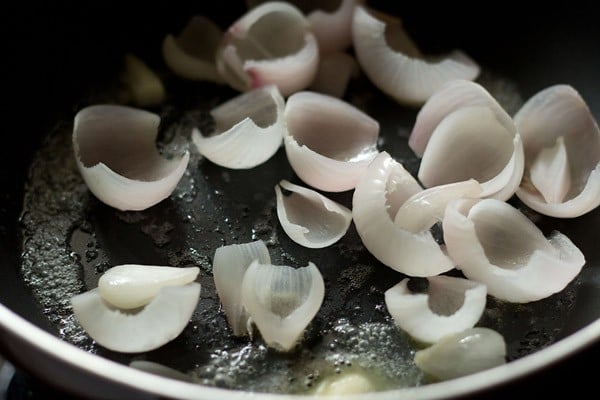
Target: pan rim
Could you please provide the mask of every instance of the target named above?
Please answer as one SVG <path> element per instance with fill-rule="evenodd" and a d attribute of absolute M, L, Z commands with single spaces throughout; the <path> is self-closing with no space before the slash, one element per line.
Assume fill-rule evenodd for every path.
<path fill-rule="evenodd" d="M 218 388 L 166 378 L 126 366 L 100 356 L 89 353 L 47 332 L 23 318 L 0 303 L 0 328 L 10 335 L 25 342 L 37 352 L 44 353 L 57 361 L 68 364 L 87 373 L 141 392 L 172 398 L 178 398 L 186 400 L 247 399 L 291 400 L 321 398 L 313 395 L 297 395 L 249 392 Z M 543 349 L 503 365 L 464 377 L 442 382 L 415 387 L 356 395 L 343 395 L 344 399 L 382 400 L 392 398 L 399 400 L 418 399 L 445 399 L 460 396 L 469 395 L 513 381 L 539 371 L 581 350 L 600 339 L 600 318 L 579 329 L 579 330 Z M 66 387 L 70 386 L 63 382 Z"/>

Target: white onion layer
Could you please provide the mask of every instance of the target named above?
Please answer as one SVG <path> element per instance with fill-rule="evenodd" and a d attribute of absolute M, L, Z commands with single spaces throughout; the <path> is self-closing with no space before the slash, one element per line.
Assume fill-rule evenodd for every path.
<path fill-rule="evenodd" d="M 448 380 L 468 375 L 506 363 L 506 344 L 503 337 L 497 332 L 491 329 L 478 327 L 445 337 L 430 347 L 415 353 L 414 363 L 426 373 L 440 380 Z"/>
<path fill-rule="evenodd" d="M 409 279 L 405 279 L 385 292 L 385 299 L 386 305 L 396 324 L 414 338 L 422 342 L 429 343 L 436 342 L 446 335 L 457 333 L 473 327 L 479 320 L 485 308 L 487 291 L 485 285 L 467 279 L 445 276 L 435 276 L 427 278 L 429 284 L 427 293 L 412 293 L 407 286 Z"/>
<path fill-rule="evenodd" d="M 308 19 L 312 31 L 316 36 L 321 54 L 327 54 L 337 51 L 341 51 L 349 47 L 352 41 L 352 22 L 355 6 L 364 3 L 364 0 L 341 0 L 338 8 L 332 12 L 326 12 L 320 9 L 313 11 L 308 14 Z"/>
<path fill-rule="evenodd" d="M 352 189 L 371 161 L 377 154 L 376 146 L 379 133 L 379 123 L 351 105 L 339 99 L 329 96 L 311 92 L 299 92 L 289 97 L 286 105 L 285 116 L 288 133 L 283 139 L 288 160 L 294 171 L 305 183 L 322 190 L 336 192 Z"/>
<path fill-rule="evenodd" d="M 398 271 L 411 276 L 426 277 L 436 275 L 454 268 L 454 262 L 446 256 L 429 231 L 413 232 L 406 230 L 395 224 L 393 219 L 401 205 L 409 198 L 422 190 L 418 183 L 404 168 L 401 164 L 392 159 L 388 153 L 382 152 L 374 159 L 357 185 L 353 197 L 353 219 L 358 233 L 365 247 L 382 263 Z"/>
<path fill-rule="evenodd" d="M 547 297 L 564 289 L 577 275 L 585 263 L 585 258 L 579 249 L 563 234 L 555 231 L 547 240 L 539 229 L 524 215 L 508 204 L 494 199 L 482 200 L 458 200 L 449 204 L 446 210 L 443 222 L 444 238 L 448 253 L 467 277 L 487 285 L 489 294 L 501 299 L 513 302 L 527 302 L 534 301 Z"/>
<path fill-rule="evenodd" d="M 474 178 L 466 181 L 444 185 L 436 186 L 419 192 L 410 197 L 399 207 L 394 219 L 394 223 L 398 226 L 408 231 L 417 233 L 431 228 L 436 223 L 442 221 L 446 205 L 451 201 L 460 198 L 479 198 L 482 192 L 481 186 Z"/>
<path fill-rule="evenodd" d="M 184 330 L 192 315 L 199 299 L 200 287 L 199 283 L 192 283 L 182 286 L 175 286 L 163 287 L 149 303 L 137 312 L 124 312 L 108 305 L 101 297 L 98 288 L 75 296 L 71 299 L 74 315 L 88 335 L 99 344 L 111 350 L 126 353 L 135 353 L 153 350 L 167 343 L 175 338 Z"/>
<path fill-rule="evenodd" d="M 155 143 L 160 119 L 158 115 L 145 111 L 128 107 L 113 105 L 94 105 L 81 110 L 75 115 L 73 133 L 73 145 L 78 168 L 85 182 L 92 193 L 104 203 L 121 210 L 143 210 L 156 204 L 170 195 L 186 170 L 189 159 L 189 153 L 169 160 L 165 159 L 158 153 Z"/>
<path fill-rule="evenodd" d="M 321 93 L 335 97 L 340 98 L 344 96 L 346 89 L 351 78 L 358 73 L 358 65 L 355 59 L 350 54 L 339 52 L 334 52 L 326 55 L 322 55 L 320 61 L 317 73 L 309 89 Z"/>
<path fill-rule="evenodd" d="M 195 80 L 205 80 L 219 83 L 223 82 L 223 78 L 218 73 L 215 62 L 215 57 L 216 51 L 222 37 L 222 31 L 214 22 L 203 16 L 193 16 L 178 36 L 170 34 L 165 37 L 162 46 L 162 53 L 166 64 L 175 74 L 186 79 Z"/>
<path fill-rule="evenodd" d="M 418 174 L 420 181 L 427 187 L 474 179 L 481 183 L 483 197 L 491 197 L 505 201 L 513 195 L 521 180 L 524 167 L 524 157 L 521 139 L 512 123 L 508 126 L 498 119 L 493 109 L 483 106 L 467 106 L 459 109 L 447 115 L 433 131 L 424 152 Z"/>
<path fill-rule="evenodd" d="M 258 328 L 265 342 L 270 346 L 278 350 L 287 351 L 294 347 L 302 335 L 306 327 L 312 320 L 321 306 L 324 296 L 324 283 L 321 274 L 315 265 L 309 262 L 308 266 L 296 269 L 291 267 L 262 264 L 255 260 L 250 266 L 244 276 L 242 287 L 242 300 L 252 319 Z"/>
<path fill-rule="evenodd" d="M 489 108 L 494 114 L 501 125 L 516 133 L 517 129 L 512 119 L 490 93 L 480 85 L 472 81 L 457 79 L 449 82 L 444 85 L 430 97 L 420 110 L 409 138 L 409 147 L 414 151 L 417 156 L 422 157 L 428 142 L 432 134 L 436 128 L 446 116 L 464 107 L 473 107 L 477 106 Z"/>
<path fill-rule="evenodd" d="M 600 129 L 586 104 L 577 91 L 568 85 L 556 85 L 543 90 L 532 97 L 515 116 L 515 121 L 523 138 L 526 169 L 523 181 L 517 192 L 517 196 L 532 209 L 549 216 L 564 218 L 576 217 L 585 214 L 600 205 Z"/>
<path fill-rule="evenodd" d="M 462 79 L 473 80 L 478 76 L 480 69 L 478 65 L 463 52 L 456 50 L 444 57 L 440 57 L 435 60 L 428 60 L 415 55 L 413 46 L 407 46 L 407 42 L 411 42 L 399 24 L 387 23 L 377 18 L 360 6 L 356 6 L 354 13 L 352 28 L 353 42 L 358 61 L 368 77 L 378 88 L 401 103 L 416 104 L 421 104 L 446 83 L 454 79 Z"/>
<path fill-rule="evenodd" d="M 248 169 L 263 163 L 275 154 L 281 145 L 283 136 L 286 130 L 284 119 L 284 112 L 285 102 L 275 85 L 268 85 L 242 94 L 230 100 L 211 110 L 211 114 L 216 124 L 215 131 L 209 136 L 203 136 L 199 130 L 195 128 L 192 133 L 192 140 L 199 152 L 215 164 L 234 169 Z"/>
<path fill-rule="evenodd" d="M 277 203 L 277 214 L 282 227 L 288 236 L 297 243 L 307 248 L 322 248 L 332 245 L 345 235 L 352 219 L 352 214 L 350 210 L 315 191 L 291 183 L 283 179 L 275 188 Z M 292 193 L 287 196 L 283 194 L 281 188 Z"/>
<path fill-rule="evenodd" d="M 153 299 L 160 289 L 166 286 L 180 286 L 193 282 L 196 278 L 199 272 L 199 267 L 180 268 L 174 267 L 126 264 L 112 267 L 105 272 L 100 278 L 98 282 L 98 289 L 103 299 L 115 307 L 122 309 L 132 309 L 141 307 L 147 304 Z"/>
<path fill-rule="evenodd" d="M 229 324 L 235 336 L 243 336 L 248 334 L 248 320 L 249 316 L 242 302 L 241 295 L 242 282 L 247 269 L 253 261 L 257 261 L 262 264 L 270 264 L 271 260 L 268 250 L 263 241 L 259 240 L 253 242 L 223 246 L 216 249 L 213 261 L 213 275 L 216 289 Z"/>
<path fill-rule="evenodd" d="M 269 84 L 275 84 L 284 96 L 308 87 L 314 78 L 319 64 L 319 51 L 317 42 L 304 15 L 295 7 L 287 3 L 275 1 L 259 5 L 248 12 L 233 24 L 224 36 L 217 52 L 217 69 L 229 85 L 238 90 L 243 91 Z"/>

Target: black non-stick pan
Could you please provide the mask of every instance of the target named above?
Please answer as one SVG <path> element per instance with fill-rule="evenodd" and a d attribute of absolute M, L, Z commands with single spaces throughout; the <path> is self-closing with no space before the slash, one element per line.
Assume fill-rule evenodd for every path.
<path fill-rule="evenodd" d="M 488 299 L 488 310 L 478 325 L 496 328 L 508 341 L 508 365 L 450 382 L 427 384 L 411 364 L 409 350 L 417 346 L 394 327 L 383 303 L 383 292 L 404 277 L 379 263 L 363 248 L 353 227 L 339 243 L 323 250 L 304 249 L 290 240 L 280 227 L 274 209 L 274 185 L 283 178 L 299 183 L 281 150 L 265 164 L 247 171 L 225 170 L 195 155 L 188 172 L 171 198 L 143 212 L 119 212 L 98 201 L 86 190 L 74 166 L 70 138 L 73 116 L 82 106 L 115 100 L 123 54 L 130 51 L 145 60 L 164 78 L 168 95 L 165 105 L 151 110 L 162 115 L 159 143 L 187 142 L 192 126 L 210 127 L 209 109 L 236 94 L 224 86 L 184 81 L 169 73 L 160 56 L 160 42 L 167 33 L 178 32 L 192 15 L 205 14 L 225 28 L 246 10 L 243 2 L 172 2 L 156 4 L 104 2 L 63 4 L 10 5 L 4 12 L 4 65 L 3 139 L 0 180 L 0 333 L 1 353 L 23 370 L 67 392 L 90 398 L 248 398 L 247 388 L 257 393 L 311 390 L 327 370 L 315 354 L 345 354 L 355 365 L 341 361 L 340 368 L 364 368 L 363 358 L 390 372 L 381 379 L 385 387 L 394 378 L 421 383 L 421 387 L 374 394 L 369 398 L 444 398 L 474 395 L 500 396 L 529 389 L 551 393 L 559 377 L 569 376 L 585 388 L 582 365 L 598 361 L 600 330 L 600 258 L 597 230 L 600 226 L 600 209 L 570 221 L 541 217 L 535 221 L 546 234 L 556 229 L 568 235 L 588 260 L 580 276 L 562 292 L 542 301 L 516 306 Z M 569 83 L 579 91 L 596 117 L 600 117 L 600 30 L 592 12 L 576 7 L 533 13 L 506 6 L 473 10 L 456 4 L 437 7 L 381 2 L 371 4 L 403 17 L 406 28 L 426 52 L 439 53 L 460 47 L 481 64 L 483 72 L 478 81 L 497 96 L 510 113 L 537 91 L 557 83 Z M 84 335 L 69 311 L 69 296 L 96 286 L 99 275 L 111 266 L 126 263 L 201 267 L 202 298 L 190 324 L 177 339 L 150 353 L 127 355 L 106 350 Z M 210 272 L 212 256 L 219 245 L 264 239 L 275 263 L 303 266 L 310 260 L 319 266 L 327 285 L 324 304 L 307 331 L 302 345 L 289 355 L 266 350 L 259 336 L 252 341 L 232 339 L 221 311 Z M 381 148 L 405 163 L 407 169 L 415 174 L 419 162 L 407 147 L 407 138 L 418 110 L 398 105 L 361 77 L 351 83 L 346 98 L 381 122 Z M 152 361 L 189 374 L 197 381 L 192 384 L 128 368 L 131 361 Z M 352 192 L 330 195 L 335 200 L 350 206 Z M 355 345 L 352 328 L 366 340 L 363 347 Z M 234 363 L 236 357 L 246 362 L 246 368 Z"/>

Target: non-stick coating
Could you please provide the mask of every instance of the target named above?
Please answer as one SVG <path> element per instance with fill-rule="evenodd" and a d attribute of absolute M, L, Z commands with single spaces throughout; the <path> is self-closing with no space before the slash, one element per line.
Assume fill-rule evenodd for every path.
<path fill-rule="evenodd" d="M 2 150 L 0 179 L 5 188 L 1 196 L 0 229 L 0 301 L 23 317 L 51 332 L 55 331 L 43 315 L 19 275 L 20 239 L 18 235 L 18 216 L 21 210 L 22 191 L 29 162 L 40 140 L 57 120 L 68 120 L 81 105 L 78 101 L 86 90 L 114 76 L 124 51 L 135 49 L 153 64 L 159 63 L 158 44 L 165 33 L 179 30 L 191 14 L 207 14 L 213 16 L 224 27 L 243 11 L 243 5 L 233 1 L 226 13 L 215 4 L 192 5 L 187 2 L 175 2 L 139 9 L 135 7 L 103 2 L 85 5 L 42 5 L 37 8 L 8 10 L 13 17 L 7 25 L 9 78 L 7 96 L 13 108 L 5 116 L 5 145 Z M 596 116 L 600 115 L 600 55 L 597 45 L 600 36 L 595 20 L 582 9 L 556 10 L 544 14 L 525 15 L 508 10 L 499 10 L 493 15 L 483 10 L 474 17 L 468 9 L 440 10 L 432 16 L 431 11 L 411 6 L 409 10 L 396 12 L 404 17 L 406 27 L 426 50 L 434 52 L 460 47 L 481 63 L 487 70 L 516 82 L 520 93 L 526 98 L 548 85 L 559 83 L 569 83 L 578 89 Z M 559 336 L 567 335 L 600 316 L 600 289 L 597 285 L 600 257 L 593 228 L 600 226 L 600 213 L 595 212 L 588 216 L 570 221 L 549 220 L 548 225 L 564 231 L 582 248 L 589 264 L 578 292 L 576 305 Z M 382 122 L 414 119 L 415 112 L 393 107 L 387 99 L 383 99 L 377 113 Z M 383 270 L 376 279 L 389 279 L 391 272 Z M 109 221 L 100 215 L 98 223 Z M 99 206 L 100 212 L 107 212 L 106 208 Z"/>

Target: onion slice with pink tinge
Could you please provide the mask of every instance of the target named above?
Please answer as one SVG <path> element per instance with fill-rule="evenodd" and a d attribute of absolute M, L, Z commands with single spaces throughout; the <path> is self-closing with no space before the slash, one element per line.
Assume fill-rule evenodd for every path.
<path fill-rule="evenodd" d="M 315 10 L 309 13 L 307 17 L 310 23 L 311 29 L 316 36 L 321 54 L 326 54 L 346 49 L 352 42 L 352 21 L 355 7 L 360 4 L 364 3 L 364 0 L 340 0 L 338 8 L 330 13 L 320 9 Z"/>
<path fill-rule="evenodd" d="M 223 35 L 221 30 L 214 22 L 203 16 L 193 16 L 178 36 L 170 34 L 165 37 L 162 46 L 162 53 L 166 64 L 175 74 L 186 79 L 193 80 L 204 80 L 220 83 L 224 80 L 219 74 L 216 67 L 215 58 L 217 48 Z"/>
<path fill-rule="evenodd" d="M 428 58 L 423 57 L 403 28 L 400 20 L 381 19 L 361 6 L 355 6 L 352 27 L 353 42 L 358 61 L 365 73 L 374 84 L 385 93 L 401 103 L 414 104 L 422 104 L 446 83 L 454 79 L 462 79 L 473 80 L 478 76 L 480 69 L 478 65 L 463 52 L 456 50 L 444 57 Z"/>
<path fill-rule="evenodd" d="M 407 278 L 385 292 L 385 300 L 388 311 L 397 325 L 415 339 L 425 343 L 433 343 L 447 335 L 457 333 L 473 327 L 482 316 L 486 303 L 486 288 L 483 284 L 462 278 L 443 276 L 428 277 L 428 288 L 427 293 L 412 293 L 408 286 L 409 279 Z"/>
<path fill-rule="evenodd" d="M 302 246 L 310 248 L 322 248 L 332 245 L 345 235 L 352 219 L 352 212 L 345 207 L 327 198 L 316 191 L 293 184 L 283 179 L 275 188 L 277 203 L 277 215 L 284 230 L 291 239 Z M 282 189 L 292 193 L 288 195 L 283 194 Z"/>
<path fill-rule="evenodd" d="M 288 160 L 295 173 L 307 184 L 324 191 L 338 192 L 353 189 L 371 161 L 378 154 L 376 146 L 379 134 L 379 123 L 353 106 L 337 98 L 312 92 L 299 92 L 289 97 L 286 104 L 285 117 L 288 133 L 283 139 Z"/>
<path fill-rule="evenodd" d="M 339 52 L 334 52 L 326 55 L 322 55 L 320 61 L 318 70 L 314 80 L 309 88 L 310 90 L 335 97 L 340 98 L 344 96 L 346 89 L 351 78 L 358 74 L 359 67 L 355 59 L 350 54 Z"/>
<path fill-rule="evenodd" d="M 353 219 L 358 233 L 364 245 L 379 261 L 395 270 L 411 276 L 426 277 L 436 275 L 454 268 L 454 263 L 444 252 L 433 236 L 428 228 L 422 231 L 413 232 L 403 228 L 394 222 L 397 211 L 410 197 L 422 191 L 419 184 L 401 164 L 392 159 L 388 153 L 382 152 L 373 160 L 356 186 L 353 198 Z"/>
<path fill-rule="evenodd" d="M 473 200 L 455 200 L 447 206 L 443 222 L 444 239 L 449 254 L 467 278 L 486 284 L 489 294 L 506 301 L 524 303 L 538 300 L 549 296 L 562 290 L 578 275 L 585 263 L 584 256 L 568 237 L 556 231 L 547 239 L 537 226 L 524 215 L 507 203 L 495 199 Z"/>
<path fill-rule="evenodd" d="M 286 131 L 284 119 L 284 112 L 285 102 L 275 85 L 268 85 L 242 94 L 230 100 L 210 111 L 215 123 L 215 130 L 208 136 L 203 136 L 199 130 L 194 128 L 192 134 L 193 142 L 200 153 L 215 164 L 232 169 L 249 169 L 263 163 L 273 156 L 281 146 L 283 137 Z"/>
<path fill-rule="evenodd" d="M 555 217 L 567 218 L 578 217 L 600 206 L 600 130 L 591 112 L 577 91 L 568 85 L 555 85 L 539 92 L 530 99 L 515 116 L 515 122 L 523 139 L 525 154 L 525 169 L 524 178 L 516 194 L 526 205 L 543 214 Z"/>
<path fill-rule="evenodd" d="M 187 325 L 196 307 L 200 294 L 200 286 L 197 282 L 181 286 L 171 286 L 163 287 L 150 302 L 142 308 L 134 311 L 123 311 L 113 307 L 103 300 L 97 288 L 73 297 L 71 302 L 75 316 L 85 331 L 99 344 L 111 350 L 126 353 L 135 353 L 153 350 L 167 343 L 177 337 Z"/>
<path fill-rule="evenodd" d="M 233 24 L 224 35 L 217 51 L 217 69 L 231 87 L 243 91 L 269 84 L 275 84 L 283 95 L 285 96 L 308 87 L 314 78 L 319 64 L 319 51 L 317 41 L 310 29 L 309 22 L 299 9 L 288 3 L 275 1 L 261 4 L 249 11 Z"/>
<path fill-rule="evenodd" d="M 213 261 L 213 275 L 216 289 L 228 322 L 235 336 L 244 336 L 248 334 L 249 316 L 242 302 L 241 295 L 241 289 L 244 276 L 248 268 L 252 262 L 257 261 L 262 264 L 270 264 L 271 261 L 268 249 L 262 240 L 252 242 L 222 246 L 216 249 Z"/>
<path fill-rule="evenodd" d="M 243 303 L 266 343 L 277 350 L 286 351 L 292 349 L 300 339 L 306 327 L 312 320 L 320 308 L 324 297 L 324 283 L 322 275 L 316 266 L 310 261 L 306 267 L 298 268 L 265 264 L 254 261 L 248 268 L 244 276 L 242 287 L 242 299 Z"/>
<path fill-rule="evenodd" d="M 152 206 L 168 197 L 177 185 L 187 167 L 190 154 L 186 152 L 183 156 L 167 159 L 161 156 L 157 150 L 155 141 L 157 136 L 160 119 L 158 115 L 143 110 L 117 105 L 93 105 L 81 110 L 75 115 L 73 133 L 73 144 L 75 156 L 80 173 L 91 192 L 99 199 L 105 203 L 120 210 L 142 210 Z"/>
<path fill-rule="evenodd" d="M 468 375 L 501 365 L 506 363 L 507 346 L 503 337 L 497 332 L 489 328 L 475 327 L 462 332 L 446 336 L 436 343 L 425 349 L 416 352 L 414 359 L 416 365 L 423 371 L 439 380 L 448 380 Z"/>

